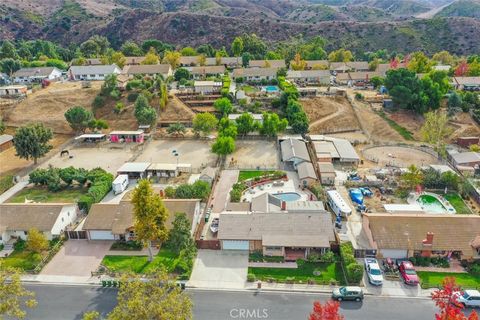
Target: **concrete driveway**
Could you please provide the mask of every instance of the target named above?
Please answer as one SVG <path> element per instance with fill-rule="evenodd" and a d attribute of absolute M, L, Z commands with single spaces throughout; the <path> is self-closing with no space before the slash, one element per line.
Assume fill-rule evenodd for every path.
<path fill-rule="evenodd" d="M 239 174 L 239 170 L 222 170 L 219 180 L 215 187 L 215 190 L 213 190 L 213 198 L 212 202 L 213 206 L 212 211 L 214 213 L 219 213 L 225 210 L 227 203 L 229 199 L 229 193 L 233 185 L 237 182 Z"/>
<path fill-rule="evenodd" d="M 219 288 L 237 289 L 244 288 L 247 277 L 248 265 L 248 252 L 244 251 L 214 250 L 199 250 L 198 255 L 194 264 L 193 271 L 190 279 L 187 285 L 192 287 L 205 288 Z"/>
<path fill-rule="evenodd" d="M 68 240 L 60 250 L 53 258 L 43 269 L 40 274 L 41 275 L 72 276 L 91 276 L 91 271 L 95 271 L 99 266 L 103 258 L 107 253 L 112 245 L 113 241 L 99 241 L 77 240 Z"/>

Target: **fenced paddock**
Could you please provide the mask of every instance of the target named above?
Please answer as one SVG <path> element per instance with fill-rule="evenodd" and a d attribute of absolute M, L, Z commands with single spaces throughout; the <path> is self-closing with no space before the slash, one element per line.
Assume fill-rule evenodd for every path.
<path fill-rule="evenodd" d="M 426 147 L 420 147 L 404 145 L 384 145 L 380 146 L 373 146 L 362 150 L 362 153 L 365 159 L 374 162 L 381 166 L 407 167 L 413 164 L 417 166 L 422 166 L 430 164 L 438 164 L 442 162 L 438 158 L 437 153 L 431 149 Z"/>

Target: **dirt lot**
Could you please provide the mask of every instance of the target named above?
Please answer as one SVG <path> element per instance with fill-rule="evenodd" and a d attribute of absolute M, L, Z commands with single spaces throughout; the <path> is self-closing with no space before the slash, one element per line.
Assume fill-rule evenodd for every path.
<path fill-rule="evenodd" d="M 31 122 L 41 122 L 52 129 L 56 133 L 70 134 L 72 131 L 65 119 L 64 114 L 68 109 L 74 106 L 83 106 L 89 109 L 93 100 L 97 94 L 102 83 L 97 81 L 92 81 L 92 88 L 82 89 L 80 82 L 53 83 L 45 89 L 40 89 L 36 92 L 30 95 L 23 101 L 16 105 L 13 110 L 7 111 L 3 116 L 6 123 L 10 126 L 18 127 Z"/>
<path fill-rule="evenodd" d="M 10 174 L 17 175 L 20 170 L 24 168 L 33 164 L 33 160 L 29 160 L 21 159 L 16 156 L 16 152 L 14 147 L 12 147 L 0 153 L 0 177 Z M 45 156 L 47 157 L 60 151 L 57 148 L 71 138 L 69 135 L 55 134 L 53 139 L 49 142 L 54 146 L 51 152 Z M 6 133 L 13 135 L 15 131 L 14 128 L 8 127 Z"/>
<path fill-rule="evenodd" d="M 177 158 L 172 153 L 173 149 L 179 154 L 178 163 L 184 163 L 191 164 L 194 171 L 198 171 L 199 168 L 203 168 L 207 166 L 214 166 L 217 158 L 210 150 L 211 147 L 209 142 L 196 140 L 182 140 L 154 140 L 150 142 L 135 161 L 139 162 L 166 163 L 177 163 Z"/>
<path fill-rule="evenodd" d="M 272 141 L 256 140 L 251 141 L 245 140 L 243 141 L 237 141 L 236 146 L 236 150 L 232 155 L 227 157 L 227 165 L 231 167 L 243 169 L 255 168 L 259 167 L 268 169 L 279 168 L 279 155 L 276 147 L 276 143 Z"/>
<path fill-rule="evenodd" d="M 71 166 L 88 169 L 92 169 L 97 167 L 101 167 L 112 174 L 116 174 L 117 169 L 124 163 L 128 161 L 133 155 L 133 152 L 128 148 L 122 148 L 119 146 L 110 144 L 103 147 L 75 147 L 69 149 L 70 155 L 74 157 L 72 159 L 67 156 L 60 157 L 59 152 L 51 159 L 40 166 L 46 169 L 51 163 L 54 167 L 63 168 Z"/>
<path fill-rule="evenodd" d="M 379 166 L 383 166 L 388 165 L 400 167 L 407 167 L 412 164 L 418 166 L 422 166 L 426 164 L 435 164 L 439 163 L 436 157 L 422 151 L 415 149 L 406 147 L 394 146 L 381 146 L 368 149 L 363 151 L 363 155 L 366 159 L 371 160 L 375 160 L 374 162 L 378 163 Z"/>
<path fill-rule="evenodd" d="M 163 120 L 170 121 L 174 120 L 179 121 L 192 121 L 195 114 L 191 109 L 182 102 L 175 96 L 171 96 L 165 110 L 161 111 L 159 116 L 159 120 Z"/>
<path fill-rule="evenodd" d="M 480 136 L 480 127 L 472 118 L 469 113 L 459 113 L 454 116 L 450 122 L 455 131 L 451 136 L 451 142 L 454 142 L 458 137 L 475 136 Z"/>
<path fill-rule="evenodd" d="M 360 127 L 350 104 L 344 97 L 314 97 L 316 98 L 302 99 L 300 100 L 302 105 L 310 120 L 310 133 L 325 133 L 348 130 L 359 130 Z"/>

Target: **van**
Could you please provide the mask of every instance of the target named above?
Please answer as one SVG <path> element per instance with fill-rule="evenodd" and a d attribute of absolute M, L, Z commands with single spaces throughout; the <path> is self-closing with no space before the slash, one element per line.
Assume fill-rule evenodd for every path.
<path fill-rule="evenodd" d="M 116 177 L 112 184 L 112 188 L 114 195 L 116 195 L 121 193 L 127 189 L 129 182 L 128 175 L 125 174 L 121 174 Z"/>

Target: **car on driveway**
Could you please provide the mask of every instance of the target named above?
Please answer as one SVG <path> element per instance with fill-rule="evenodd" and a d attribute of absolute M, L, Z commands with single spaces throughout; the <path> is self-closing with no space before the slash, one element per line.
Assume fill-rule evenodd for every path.
<path fill-rule="evenodd" d="M 465 307 L 469 307 L 473 308 L 475 307 L 480 308 L 480 291 L 476 290 L 465 290 L 463 293 L 459 292 L 455 293 L 457 300 L 456 302 L 461 304 Z"/>
<path fill-rule="evenodd" d="M 379 286 L 383 284 L 383 277 L 382 272 L 378 263 L 377 259 L 371 258 L 365 258 L 364 263 L 369 283 L 373 285 Z"/>
<path fill-rule="evenodd" d="M 359 287 L 349 286 L 345 286 L 347 287 L 341 287 L 333 290 L 332 294 L 332 298 L 333 300 L 342 301 L 362 301 L 364 297 L 363 290 Z"/>
<path fill-rule="evenodd" d="M 411 285 L 415 285 L 415 286 L 419 284 L 419 279 L 413 265 L 410 261 L 402 261 L 399 265 L 399 271 L 402 278 L 405 284 Z"/>

